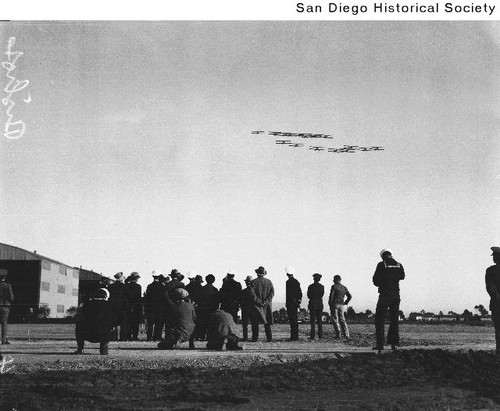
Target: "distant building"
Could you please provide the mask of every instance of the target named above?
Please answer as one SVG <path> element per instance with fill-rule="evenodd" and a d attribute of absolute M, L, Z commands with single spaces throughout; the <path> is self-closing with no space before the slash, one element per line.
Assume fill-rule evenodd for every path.
<path fill-rule="evenodd" d="M 7 281 L 12 284 L 15 299 L 12 305 L 10 318 L 15 321 L 23 318 L 30 309 L 34 312 L 40 307 L 45 306 L 50 309 L 50 318 L 61 318 L 66 317 L 66 309 L 78 305 L 79 285 L 79 269 L 70 266 L 50 258 L 16 247 L 0 243 L 0 268 L 6 268 L 8 272 Z"/>

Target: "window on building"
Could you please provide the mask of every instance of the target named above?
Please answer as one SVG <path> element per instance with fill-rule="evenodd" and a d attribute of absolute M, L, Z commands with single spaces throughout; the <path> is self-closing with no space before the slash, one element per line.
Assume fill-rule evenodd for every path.
<path fill-rule="evenodd" d="M 72 295 L 74 296 L 78 296 L 79 292 L 79 290 L 74 288 L 72 290 Z"/>
<path fill-rule="evenodd" d="M 59 273 L 66 276 L 67 274 L 66 269 L 67 268 L 63 266 L 59 266 Z"/>
<path fill-rule="evenodd" d="M 41 290 L 44 291 L 50 291 L 50 284 L 51 283 L 42 281 L 41 284 Z"/>
<path fill-rule="evenodd" d="M 46 260 L 42 260 L 42 269 L 46 270 L 50 270 L 51 268 L 51 264 L 50 262 Z"/>
<path fill-rule="evenodd" d="M 65 306 L 63 305 L 57 305 L 57 313 L 64 313 L 65 311 Z"/>
<path fill-rule="evenodd" d="M 65 286 L 61 285 L 58 285 L 58 293 L 60 293 L 64 294 L 65 292 Z"/>
<path fill-rule="evenodd" d="M 77 270 L 73 270 L 73 277 L 77 279 L 79 279 L 79 271 Z"/>

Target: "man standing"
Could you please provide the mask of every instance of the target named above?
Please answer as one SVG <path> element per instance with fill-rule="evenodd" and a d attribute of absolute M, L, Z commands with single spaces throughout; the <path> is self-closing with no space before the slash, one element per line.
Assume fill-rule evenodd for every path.
<path fill-rule="evenodd" d="M 310 311 L 310 318 L 311 328 L 309 340 L 315 340 L 315 321 L 318 325 L 318 337 L 320 340 L 323 336 L 322 321 L 323 310 L 324 306 L 323 307 L 324 286 L 320 282 L 322 275 L 318 273 L 314 273 L 313 278 L 314 282 L 308 288 L 307 295 L 309 299 L 309 303 L 308 307 Z"/>
<path fill-rule="evenodd" d="M 6 278 L 8 273 L 8 269 L 0 269 L 0 317 L 1 335 L 1 339 L 2 345 L 6 345 L 11 343 L 7 340 L 8 324 L 8 318 L 10 310 L 10 306 L 13 300 L 14 300 L 14 296 L 11 285 L 10 283 L 6 282 Z"/>
<path fill-rule="evenodd" d="M 113 324 L 117 329 L 118 338 L 122 341 L 127 341 L 128 313 L 130 306 L 131 294 L 129 288 L 124 282 L 125 278 L 123 272 L 119 272 L 114 275 L 116 281 L 108 287 L 110 295 L 109 300 L 113 315 Z"/>
<path fill-rule="evenodd" d="M 148 285 L 145 294 L 145 308 L 147 323 L 147 332 L 146 330 L 147 341 L 157 341 L 161 340 L 163 327 L 164 302 L 165 294 L 165 287 L 163 283 L 164 278 L 163 274 L 159 273 L 155 275 L 153 271 L 153 282 Z"/>
<path fill-rule="evenodd" d="M 251 284 L 254 294 L 254 313 L 252 323 L 252 341 L 255 342 L 258 340 L 259 328 L 259 324 L 263 322 L 266 335 L 267 342 L 272 342 L 272 336 L 271 325 L 273 324 L 272 307 L 272 300 L 274 296 L 274 288 L 272 282 L 268 279 L 264 277 L 267 273 L 264 267 L 260 266 L 255 271 L 258 277 L 252 281 Z"/>
<path fill-rule="evenodd" d="M 334 283 L 331 288 L 329 298 L 329 303 L 335 334 L 335 338 L 340 338 L 340 331 L 343 337 L 349 340 L 349 330 L 346 323 L 344 313 L 344 309 L 348 304 L 352 298 L 352 296 L 346 287 L 342 284 L 340 275 L 335 275 L 333 279 Z"/>
<path fill-rule="evenodd" d="M 242 290 L 241 310 L 242 314 L 241 320 L 243 337 L 242 341 L 248 341 L 248 324 L 252 322 L 252 318 L 254 307 L 253 308 L 254 295 L 253 291 L 251 287 L 251 283 L 253 279 L 251 276 L 247 276 L 245 280 L 246 288 Z"/>
<path fill-rule="evenodd" d="M 493 260 L 495 264 L 487 268 L 485 277 L 486 289 L 491 298 L 489 307 L 492 314 L 492 318 L 495 330 L 496 350 L 496 354 L 500 356 L 500 247 L 491 247 Z"/>
<path fill-rule="evenodd" d="M 295 270 L 293 267 L 290 266 L 285 268 L 285 271 L 289 279 L 286 282 L 286 307 L 290 325 L 290 331 L 291 335 L 289 341 L 298 341 L 298 310 L 300 306 L 302 298 L 302 292 L 299 281 L 294 278 Z"/>
<path fill-rule="evenodd" d="M 396 350 L 399 345 L 399 316 L 400 296 L 399 281 L 405 279 L 405 272 L 403 266 L 393 258 L 391 250 L 383 249 L 380 253 L 382 261 L 377 264 L 376 270 L 373 276 L 373 284 L 378 287 L 379 297 L 376 308 L 375 318 L 376 338 L 376 345 L 373 349 L 379 352 L 384 349 L 384 323 L 387 310 L 389 308 L 390 316 L 390 324 L 387 337 L 387 343 L 391 345 L 391 350 Z"/>
<path fill-rule="evenodd" d="M 218 308 L 220 302 L 218 289 L 213 285 L 215 281 L 215 277 L 213 274 L 209 274 L 205 277 L 206 285 L 201 287 L 197 296 L 196 315 L 196 329 L 192 336 L 193 342 L 196 337 L 200 340 L 205 340 L 208 326 L 208 321 L 210 314 Z"/>
<path fill-rule="evenodd" d="M 130 281 L 127 285 L 130 291 L 131 298 L 130 305 L 129 318 L 129 322 L 128 339 L 131 341 L 138 341 L 139 326 L 142 318 L 143 313 L 142 308 L 142 287 L 138 284 L 138 280 L 141 276 L 136 272 L 132 272 L 130 276 Z"/>
<path fill-rule="evenodd" d="M 184 288 L 184 284 L 178 279 L 178 276 L 182 274 L 176 269 L 172 269 L 170 275 L 171 280 L 165 283 L 165 298 L 164 311 L 165 333 L 167 334 L 170 330 L 171 325 L 170 316 L 170 312 L 175 300 L 174 299 L 174 291 L 179 288 Z"/>
<path fill-rule="evenodd" d="M 223 281 L 223 284 L 219 292 L 220 299 L 221 305 L 221 309 L 232 315 L 234 323 L 238 323 L 238 312 L 240 308 L 242 295 L 242 289 L 241 284 L 234 279 L 235 274 L 233 270 L 229 270 L 226 277 Z"/>

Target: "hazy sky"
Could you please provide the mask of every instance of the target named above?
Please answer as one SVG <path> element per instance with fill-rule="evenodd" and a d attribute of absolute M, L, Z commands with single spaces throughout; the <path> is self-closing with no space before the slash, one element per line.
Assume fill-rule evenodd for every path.
<path fill-rule="evenodd" d="M 8 39 L 15 36 L 14 50 L 23 52 L 10 75 L 30 82 L 28 87 L 12 95 L 14 119 L 25 121 L 27 131 L 19 140 L 0 136 L 0 242 L 18 246 L 75 266 L 82 266 L 111 277 L 116 271 L 139 271 L 143 287 L 150 282 L 152 269 L 216 274 L 218 287 L 228 269 L 234 269 L 240 282 L 262 264 L 276 287 L 276 302 L 285 300 L 285 266 L 293 265 L 305 291 L 315 272 L 321 273 L 328 290 L 336 273 L 353 294 L 352 305 L 356 311 L 376 308 L 377 291 L 371 280 L 381 248 L 390 248 L 408 273 L 402 284 L 402 310 L 462 311 L 489 302 L 484 286 L 484 270 L 492 264 L 489 247 L 500 244 L 500 178 L 498 133 L 500 109 L 500 31 L 494 22 L 317 22 L 270 21 L 74 22 L 0 23 L 1 48 L 6 52 Z M 251 135 L 252 130 L 330 133 L 334 139 L 314 142 L 327 148 L 345 145 L 383 146 L 385 151 L 344 154 L 308 151 L 309 140 L 303 148 L 276 145 L 272 135 Z M 7 70 L 2 69 L 2 98 L 6 98 Z M 8 120 L 5 106 L 1 107 L 1 130 Z"/>

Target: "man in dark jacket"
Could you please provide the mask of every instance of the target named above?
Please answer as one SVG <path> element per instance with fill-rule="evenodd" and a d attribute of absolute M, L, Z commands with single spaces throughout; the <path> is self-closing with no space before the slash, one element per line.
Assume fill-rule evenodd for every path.
<path fill-rule="evenodd" d="M 219 306 L 220 301 L 219 296 L 219 292 L 217 288 L 212 285 L 215 281 L 215 277 L 213 274 L 209 274 L 204 278 L 207 284 L 201 287 L 197 299 L 198 297 L 196 308 L 196 330 L 192 337 L 193 339 L 205 340 L 208 326 L 208 319 L 211 313 L 216 310 Z"/>
<path fill-rule="evenodd" d="M 174 291 L 179 288 L 184 288 L 184 284 L 177 278 L 181 273 L 176 269 L 172 269 L 170 275 L 171 280 L 165 283 L 165 297 L 164 295 L 165 301 L 164 307 L 165 313 L 164 312 L 165 329 L 165 333 L 169 332 L 171 325 L 170 316 L 171 318 L 170 312 L 172 307 L 174 303 Z"/>
<path fill-rule="evenodd" d="M 486 289 L 490 297 L 490 308 L 492 315 L 492 319 L 495 330 L 496 350 L 496 354 L 500 356 L 500 247 L 491 247 L 493 260 L 495 264 L 487 268 L 485 276 Z"/>
<path fill-rule="evenodd" d="M 241 320 L 243 337 L 242 341 L 248 341 L 248 325 L 252 323 L 252 318 L 254 311 L 254 296 L 253 291 L 251 287 L 251 283 L 253 279 L 251 276 L 247 276 L 245 280 L 246 288 L 242 290 L 242 296 L 241 309 L 242 315 Z"/>
<path fill-rule="evenodd" d="M 194 305 L 191 301 L 188 300 L 189 294 L 184 288 L 179 287 L 172 292 L 172 299 L 173 303 L 170 312 L 171 327 L 168 332 L 166 332 L 165 340 L 162 340 L 158 345 L 158 349 L 175 349 L 177 344 L 182 342 L 189 341 L 190 348 L 195 348 L 191 338 L 195 328 L 195 323 L 196 317 Z"/>
<path fill-rule="evenodd" d="M 299 281 L 294 278 L 295 273 L 295 269 L 291 266 L 284 268 L 289 280 L 286 281 L 286 307 L 290 325 L 290 331 L 291 335 L 289 341 L 298 341 L 298 311 L 300 307 L 302 298 L 302 292 Z"/>
<path fill-rule="evenodd" d="M 315 321 L 318 325 L 318 337 L 320 340 L 323 336 L 322 321 L 323 310 L 324 306 L 323 307 L 324 286 L 320 282 L 322 275 L 318 273 L 314 273 L 313 278 L 314 282 L 308 288 L 307 295 L 309 299 L 309 303 L 308 307 L 310 311 L 310 320 L 311 328 L 309 340 L 315 340 Z"/>
<path fill-rule="evenodd" d="M 223 349 L 224 341 L 227 340 L 226 345 L 226 350 L 242 350 L 243 348 L 237 345 L 239 340 L 236 334 L 236 325 L 231 314 L 221 309 L 217 309 L 210 314 L 208 322 L 207 340 L 208 340 L 206 347 L 208 349 L 221 351 Z"/>
<path fill-rule="evenodd" d="M 387 309 L 389 309 L 390 315 L 390 324 L 387 337 L 387 342 L 394 351 L 399 345 L 399 316 L 400 296 L 399 281 L 405 279 L 405 272 L 403 266 L 393 258 L 391 250 L 383 249 L 380 253 L 382 261 L 377 264 L 376 270 L 373 276 L 373 284 L 378 287 L 379 297 L 376 308 L 375 318 L 376 338 L 376 345 L 373 349 L 380 351 L 384 349 L 385 342 L 384 333 L 384 325 Z"/>
<path fill-rule="evenodd" d="M 223 284 L 219 292 L 219 294 L 221 305 L 221 309 L 231 314 L 235 323 L 239 322 L 238 321 L 238 312 L 240 308 L 242 295 L 242 289 L 241 284 L 234 279 L 235 273 L 231 270 L 229 270 L 226 277 L 223 281 Z"/>
<path fill-rule="evenodd" d="M 95 343 L 100 343 L 100 355 L 108 355 L 108 346 L 111 336 L 111 330 L 113 326 L 113 314 L 108 298 L 110 294 L 108 290 L 101 288 L 96 293 L 94 297 L 82 304 L 77 314 L 77 321 L 75 329 L 77 344 L 77 349 L 74 354 L 84 354 L 84 342 L 87 341 Z"/>
<path fill-rule="evenodd" d="M 191 282 L 185 286 L 185 288 L 189 293 L 191 301 L 196 304 L 198 303 L 199 295 L 200 291 L 203 286 L 202 284 L 204 281 L 201 275 L 199 275 L 191 271 L 191 275 L 194 275 Z"/>
<path fill-rule="evenodd" d="M 122 341 L 126 341 L 128 333 L 128 313 L 130 308 L 131 294 L 129 288 L 124 282 L 125 278 L 122 272 L 118 272 L 114 277 L 116 281 L 108 287 L 110 295 L 109 300 L 113 314 L 113 324 L 117 329 L 118 338 Z"/>
<path fill-rule="evenodd" d="M 145 294 L 145 309 L 147 324 L 146 337 L 147 335 L 147 341 L 161 341 L 164 322 L 164 310 L 165 288 L 163 283 L 164 277 L 159 271 L 155 276 L 155 272 L 153 272 L 153 282 L 148 285 Z"/>
<path fill-rule="evenodd" d="M 138 284 L 138 280 L 141 276 L 136 272 L 132 272 L 130 276 L 130 281 L 127 285 L 130 291 L 130 296 L 131 298 L 130 303 L 129 320 L 128 339 L 131 341 L 139 341 L 138 336 L 140 323 L 142 319 L 143 314 L 142 299 L 142 287 Z"/>
<path fill-rule="evenodd" d="M 0 315 L 1 337 L 1 341 L 3 345 L 10 344 L 7 339 L 8 325 L 8 318 L 10 311 L 10 306 L 13 300 L 14 300 L 14 296 L 11 285 L 10 283 L 6 282 L 6 278 L 8 273 L 8 269 L 0 269 Z"/>

